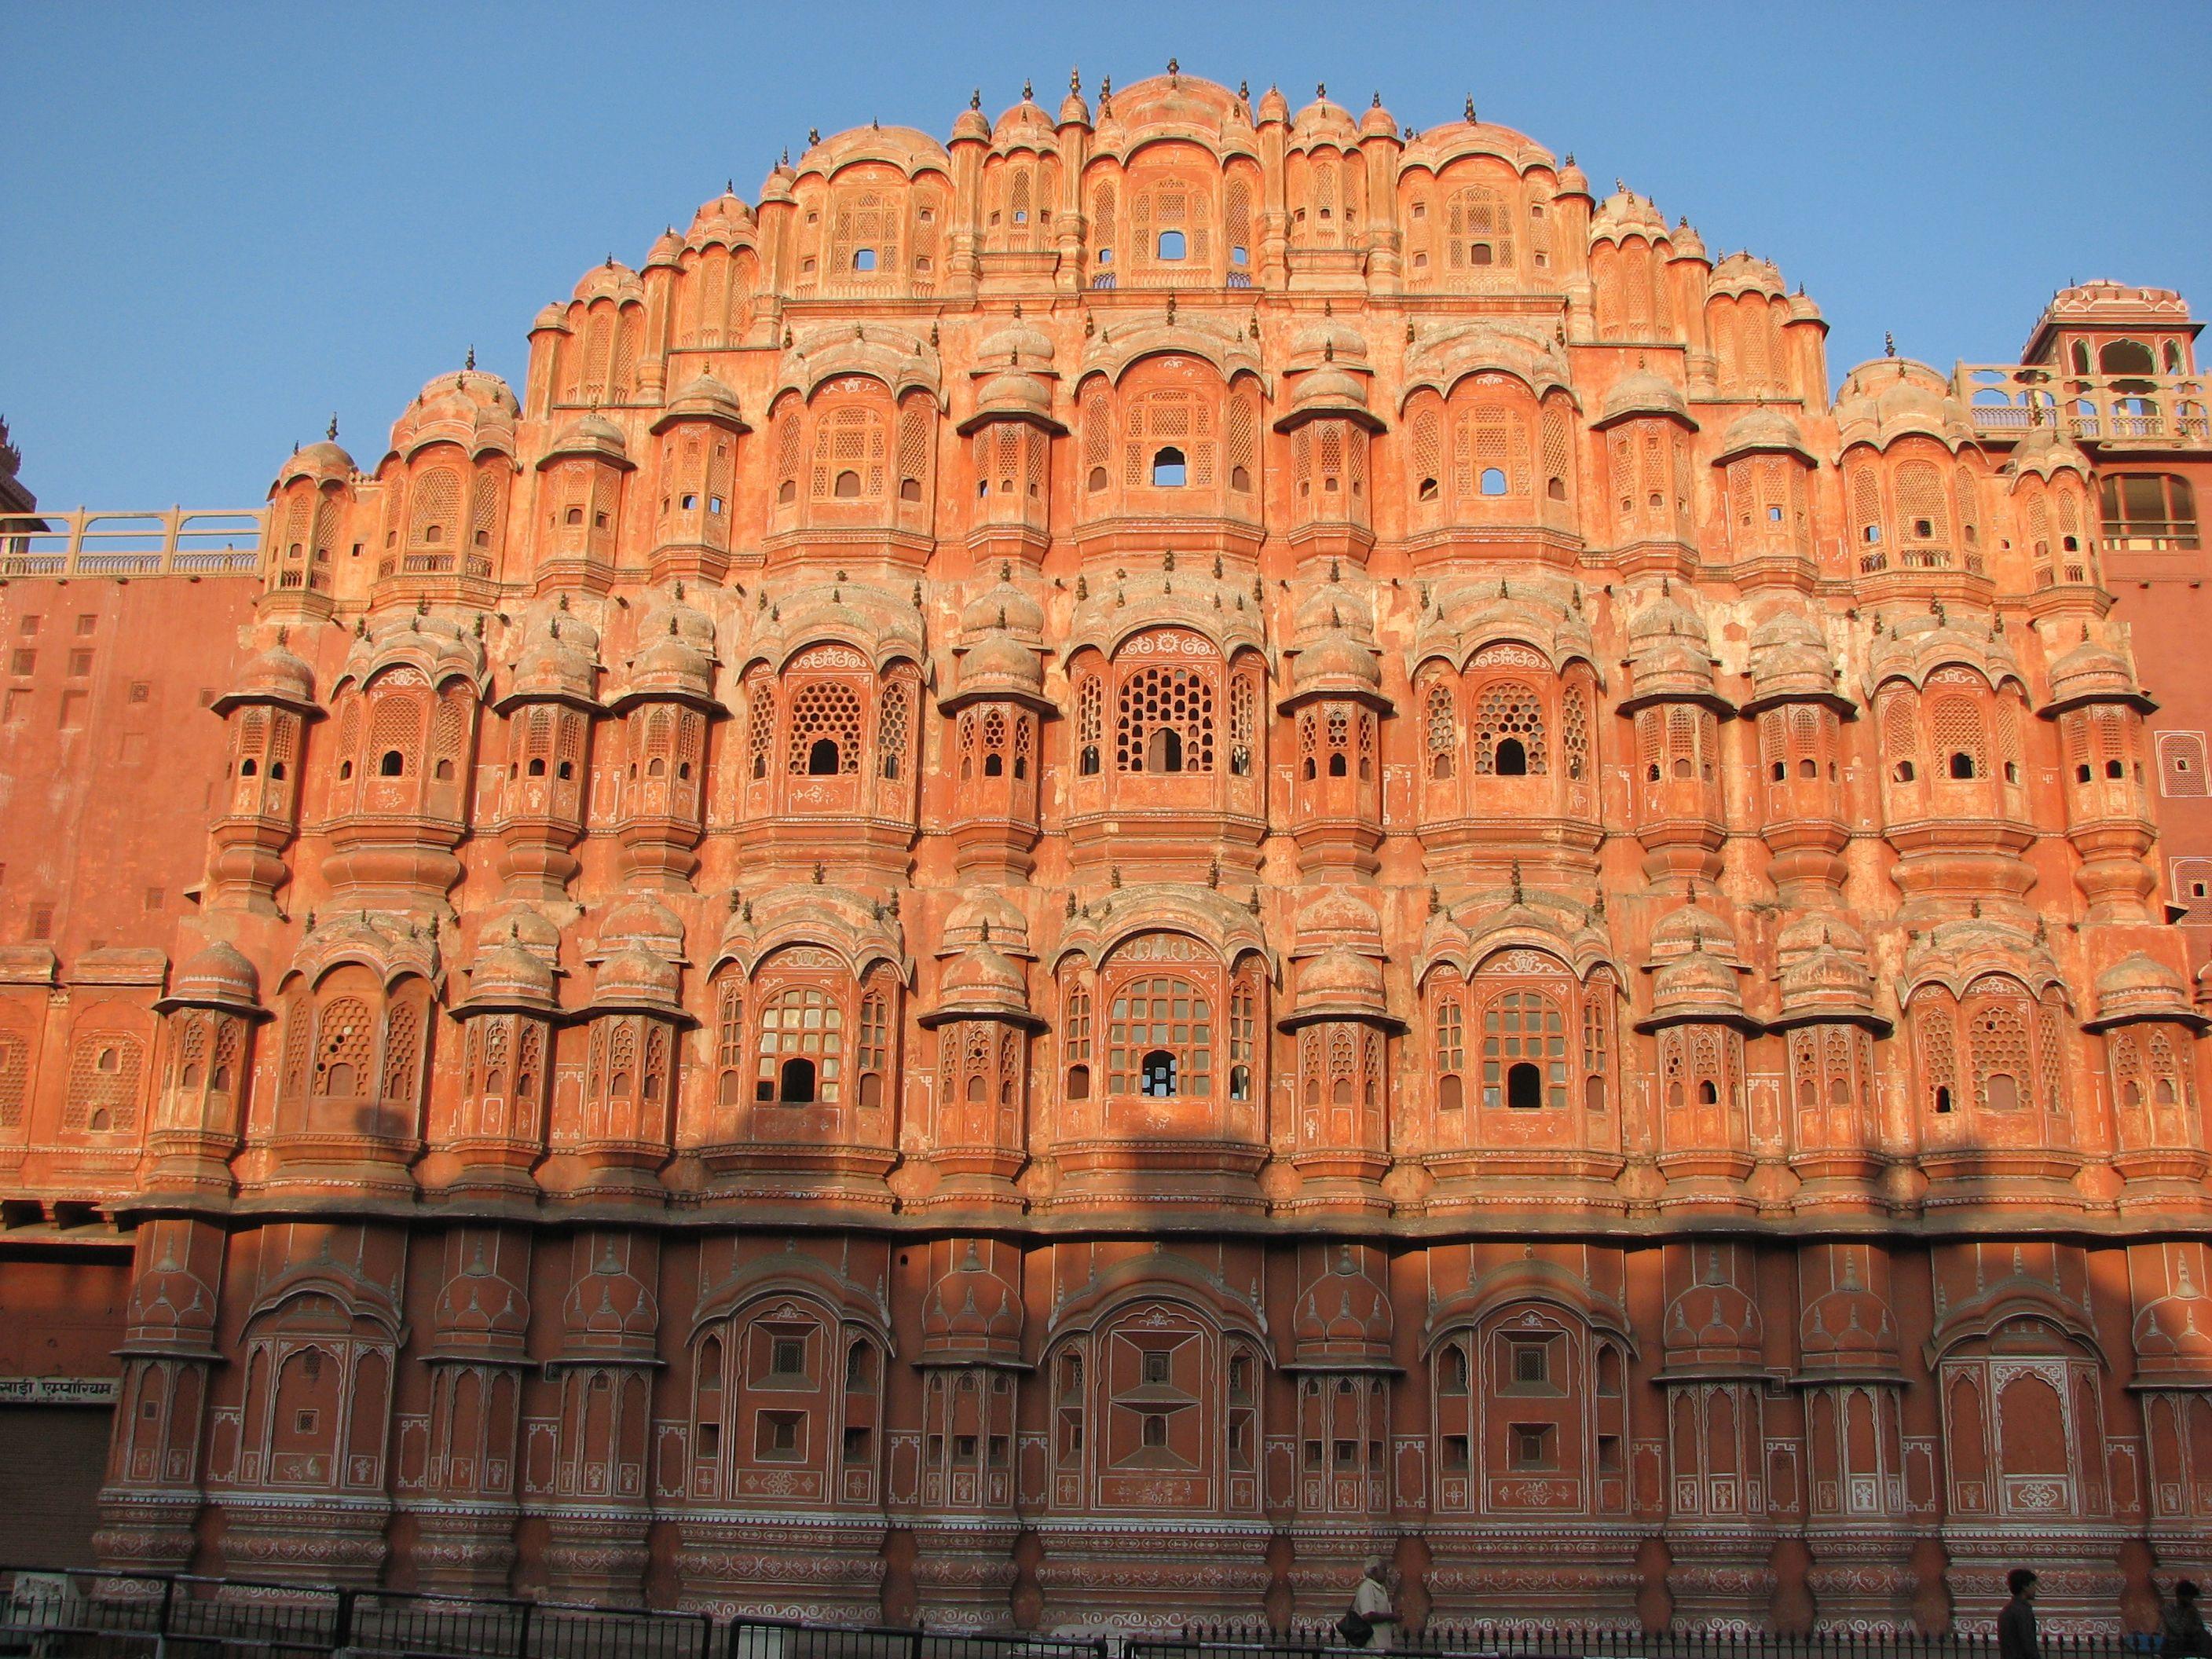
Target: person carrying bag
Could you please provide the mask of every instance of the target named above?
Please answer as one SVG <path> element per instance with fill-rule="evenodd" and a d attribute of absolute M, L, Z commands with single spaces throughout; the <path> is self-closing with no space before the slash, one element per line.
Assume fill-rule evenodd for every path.
<path fill-rule="evenodd" d="M 1385 1653 L 1389 1649 L 1388 1627 L 1396 1622 L 1387 1585 L 1385 1564 L 1381 1557 L 1370 1558 L 1354 1594 L 1352 1607 L 1337 1621 L 1336 1632 L 1349 1645 Z"/>

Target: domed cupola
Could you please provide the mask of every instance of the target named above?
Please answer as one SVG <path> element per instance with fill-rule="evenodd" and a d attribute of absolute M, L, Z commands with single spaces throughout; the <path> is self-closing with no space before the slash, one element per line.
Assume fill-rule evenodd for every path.
<path fill-rule="evenodd" d="M 1662 1320 L 1667 1376 L 1761 1375 L 1764 1368 L 1764 1325 L 1756 1300 L 1729 1278 L 1728 1268 L 1735 1254 L 1735 1247 L 1709 1243 L 1688 1247 L 1692 1281 L 1670 1300 Z"/>
<path fill-rule="evenodd" d="M 258 998 L 258 973 L 251 962 L 232 945 L 220 939 L 210 941 L 192 955 L 173 974 L 167 993 L 153 1005 L 161 1012 L 185 1007 L 228 1010 L 255 1019 L 266 1015 Z"/>
<path fill-rule="evenodd" d="M 956 428 L 969 441 L 976 487 L 970 542 L 980 559 L 1017 557 L 1031 565 L 1040 560 L 1049 533 L 1052 442 L 1068 430 L 1054 409 L 1059 377 L 1051 337 L 1023 320 L 1018 304 L 1010 320 L 982 338 L 971 373 L 975 407 Z"/>
<path fill-rule="evenodd" d="M 978 593 L 963 608 L 952 688 L 939 702 L 940 711 L 952 719 L 953 763 L 960 806 L 952 836 L 962 869 L 979 877 L 1026 871 L 1038 830 L 1042 724 L 1054 710 L 1045 693 L 1041 646 L 1044 625 L 1043 610 L 1029 592 L 1012 580 L 1012 562 L 1001 563 L 999 582 Z"/>
<path fill-rule="evenodd" d="M 922 1304 L 921 1359 L 922 1364 L 1020 1363 L 1024 1311 L 1018 1290 L 1000 1255 L 1012 1247 L 972 1241 L 951 1243 L 961 1253 L 951 1269 L 935 1275 Z"/>
<path fill-rule="evenodd" d="M 303 479 L 315 484 L 350 483 L 359 471 L 351 455 L 333 440 L 319 441 L 295 451 L 279 469 L 275 483 L 279 489 L 296 480 Z"/>
<path fill-rule="evenodd" d="M 1378 1277 L 1377 1253 L 1370 1247 L 1343 1243 L 1325 1249 L 1325 1264 L 1299 1291 L 1291 1325 L 1298 1365 L 1304 1368 L 1357 1370 L 1390 1366 L 1395 1318 L 1389 1297 Z"/>
<path fill-rule="evenodd" d="M 1712 655 L 1704 620 L 1674 595 L 1670 581 L 1663 580 L 1632 617 L 1627 629 L 1632 695 L 1623 702 L 1622 713 L 1628 714 L 1656 702 L 1693 702 L 1722 712 L 1729 712 L 1729 703 L 1715 691 Z"/>
<path fill-rule="evenodd" d="M 1742 708 L 1747 718 L 1771 705 L 1792 702 L 1818 702 L 1847 713 L 1853 706 L 1838 692 L 1837 665 L 1820 623 L 1808 611 L 1795 605 L 1784 605 L 1753 626 L 1749 640 L 1748 673 L 1753 696 Z"/>

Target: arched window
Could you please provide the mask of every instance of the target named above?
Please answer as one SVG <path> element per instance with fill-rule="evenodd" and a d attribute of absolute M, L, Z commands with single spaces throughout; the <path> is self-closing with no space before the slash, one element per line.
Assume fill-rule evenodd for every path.
<path fill-rule="evenodd" d="M 1184 452 L 1172 446 L 1161 447 L 1154 453 L 1152 462 L 1151 482 L 1156 488 L 1181 488 L 1186 484 L 1187 467 Z"/>
<path fill-rule="evenodd" d="M 1111 1006 L 1108 1038 L 1109 1088 L 1115 1094 L 1211 1096 L 1210 1072 L 1213 1038 L 1210 1005 L 1200 989 L 1181 976 L 1161 975 L 1141 977 L 1125 983 L 1115 992 Z"/>
<path fill-rule="evenodd" d="M 2120 340 L 2106 343 L 2100 351 L 2100 368 L 2106 375 L 2148 375 L 2156 372 L 2154 358 L 2149 347 L 2140 342 L 2132 340 Z"/>
<path fill-rule="evenodd" d="M 882 499 L 885 493 L 889 454 L 885 422 L 881 413 L 870 408 L 851 405 L 827 410 L 817 421 L 811 489 L 815 500 Z"/>
<path fill-rule="evenodd" d="M 759 1103 L 781 1104 L 835 1103 L 840 1099 L 843 1048 L 843 1012 L 837 999 L 825 988 L 811 985 L 788 987 L 775 994 L 761 1006 L 755 1097 Z"/>
<path fill-rule="evenodd" d="M 1474 714 L 1475 771 L 1483 775 L 1541 775 L 1547 772 L 1542 704 L 1532 687 L 1518 681 L 1498 681 L 1484 687 L 1477 696 Z"/>
<path fill-rule="evenodd" d="M 1182 261 L 1187 258 L 1186 237 L 1182 231 L 1169 229 L 1159 232 L 1158 242 L 1158 258 L 1163 261 Z"/>
<path fill-rule="evenodd" d="M 1516 988 L 1491 994 L 1481 1007 L 1483 1103 L 1487 1108 L 1506 1107 L 1531 1109 L 1566 1105 L 1567 1078 L 1565 1024 L 1560 1001 L 1545 992 Z"/>
<path fill-rule="evenodd" d="M 1214 769 L 1215 690 L 1212 677 L 1203 669 L 1182 665 L 1150 665 L 1130 672 L 1121 686 L 1116 749 L 1118 769 L 1123 772 L 1169 771 L 1210 773 Z"/>
<path fill-rule="evenodd" d="M 860 770 L 862 708 L 861 694 L 854 684 L 842 681 L 804 682 L 793 691 L 789 716 L 788 769 L 793 775 L 823 775 L 856 773 Z"/>
<path fill-rule="evenodd" d="M 1450 687 L 1441 682 L 1431 684 L 1426 698 L 1425 726 L 1428 776 L 1436 780 L 1449 780 L 1455 773 L 1455 752 L 1457 748 L 1455 702 Z"/>

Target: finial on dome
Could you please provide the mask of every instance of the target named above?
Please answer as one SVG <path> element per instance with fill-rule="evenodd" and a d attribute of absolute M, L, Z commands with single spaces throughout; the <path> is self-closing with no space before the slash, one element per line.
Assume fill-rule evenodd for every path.
<path fill-rule="evenodd" d="M 1477 120 L 1475 106 L 1470 94 L 1466 98 L 1463 109 L 1464 119 L 1469 124 L 1474 124 Z"/>
<path fill-rule="evenodd" d="M 338 434 L 338 417 L 337 413 L 333 410 L 326 429 L 326 438 L 330 441 L 335 441 Z"/>
<path fill-rule="evenodd" d="M 1240 79 L 1238 94 L 1239 100 L 1249 105 L 1250 96 L 1249 89 L 1249 79 Z"/>
<path fill-rule="evenodd" d="M 1324 362 L 1333 362 L 1334 359 L 1334 340 L 1332 337 L 1324 343 Z"/>
<path fill-rule="evenodd" d="M 1102 99 L 1110 99 L 1112 86 L 1111 76 L 1109 74 L 1102 77 L 1100 94 Z"/>
<path fill-rule="evenodd" d="M 1886 331 L 1884 339 L 1885 357 L 1894 359 L 1898 355 L 1893 332 Z"/>
<path fill-rule="evenodd" d="M 1080 82 L 1079 66 L 1073 66 L 1071 70 L 1069 86 L 1071 94 L 1080 94 Z"/>
<path fill-rule="evenodd" d="M 810 146 L 817 146 L 821 142 L 821 137 L 818 128 L 810 127 L 808 137 Z"/>
<path fill-rule="evenodd" d="M 1117 891 L 1122 884 L 1121 869 L 1117 864 L 1109 867 L 1109 887 Z"/>
<path fill-rule="evenodd" d="M 781 155 L 780 166 L 788 167 L 790 164 L 788 148 L 787 144 L 782 149 Z"/>
<path fill-rule="evenodd" d="M 1626 188 L 1625 180 L 1620 177 L 1617 175 L 1614 181 L 1617 192 L 1626 193 Z"/>
<path fill-rule="evenodd" d="M 610 269 L 613 268 L 615 262 L 614 257 L 611 251 L 605 255 L 605 268 Z"/>
<path fill-rule="evenodd" d="M 1370 106 L 1371 108 L 1381 108 L 1381 103 L 1379 89 L 1372 92 Z"/>
<path fill-rule="evenodd" d="M 1034 101 L 1033 84 L 1030 79 L 1025 76 L 1023 87 L 1022 100 L 1025 103 Z"/>
<path fill-rule="evenodd" d="M 476 356 L 472 343 L 467 349 L 465 360 L 465 369 L 473 371 L 476 367 Z"/>
<path fill-rule="evenodd" d="M 1170 290 L 1167 297 L 1166 315 L 1168 323 L 1172 326 L 1176 319 L 1176 297 L 1174 291 Z"/>
<path fill-rule="evenodd" d="M 1511 900 L 1516 906 L 1522 905 L 1524 896 L 1521 865 L 1517 858 L 1510 863 L 1510 881 Z"/>
<path fill-rule="evenodd" d="M 1328 95 L 1325 82 L 1316 82 L 1316 98 L 1320 100 L 1326 100 Z"/>
<path fill-rule="evenodd" d="M 812 866 L 811 878 L 813 884 L 824 884 L 826 880 L 826 868 L 823 863 L 818 860 Z"/>
<path fill-rule="evenodd" d="M 980 87 L 971 89 L 971 94 L 969 105 L 970 109 L 980 111 L 981 103 L 980 91 Z"/>
<path fill-rule="evenodd" d="M 726 177 L 725 189 L 724 193 L 725 197 L 734 197 L 734 182 L 733 178 Z"/>
<path fill-rule="evenodd" d="M 1179 64 L 1176 58 L 1171 56 L 1167 64 L 1167 71 L 1171 79 L 1179 74 Z"/>

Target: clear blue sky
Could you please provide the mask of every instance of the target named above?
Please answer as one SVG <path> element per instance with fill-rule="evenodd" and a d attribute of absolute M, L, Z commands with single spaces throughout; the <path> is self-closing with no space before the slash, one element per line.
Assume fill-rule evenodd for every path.
<path fill-rule="evenodd" d="M 1317 80 L 1356 109 L 1376 89 L 1402 124 L 1449 119 L 1472 93 L 1481 112 L 1577 157 L 1601 191 L 1615 175 L 1699 228 L 1715 254 L 1748 246 L 1824 306 L 1836 375 L 1895 333 L 1900 350 L 1937 362 L 2008 358 L 2054 287 L 2098 275 L 2179 287 L 2212 313 L 2206 86 L 2212 5 L 1983 3 L 1456 4 L 1158 3 L 659 5 L 618 0 L 588 6 L 96 4 L 0 0 L 9 85 L 1 100 L 0 407 L 26 453 L 25 479 L 49 507 L 255 504 L 283 456 L 339 411 L 344 441 L 369 465 L 413 391 L 475 345 L 480 363 L 520 382 L 532 316 L 610 250 L 630 264 L 731 177 L 750 200 L 780 149 L 874 117 L 945 135 L 975 84 L 994 116 L 1030 77 L 1056 101 L 1072 64 L 1126 83 L 1177 57 L 1187 70 L 1307 100 Z"/>

